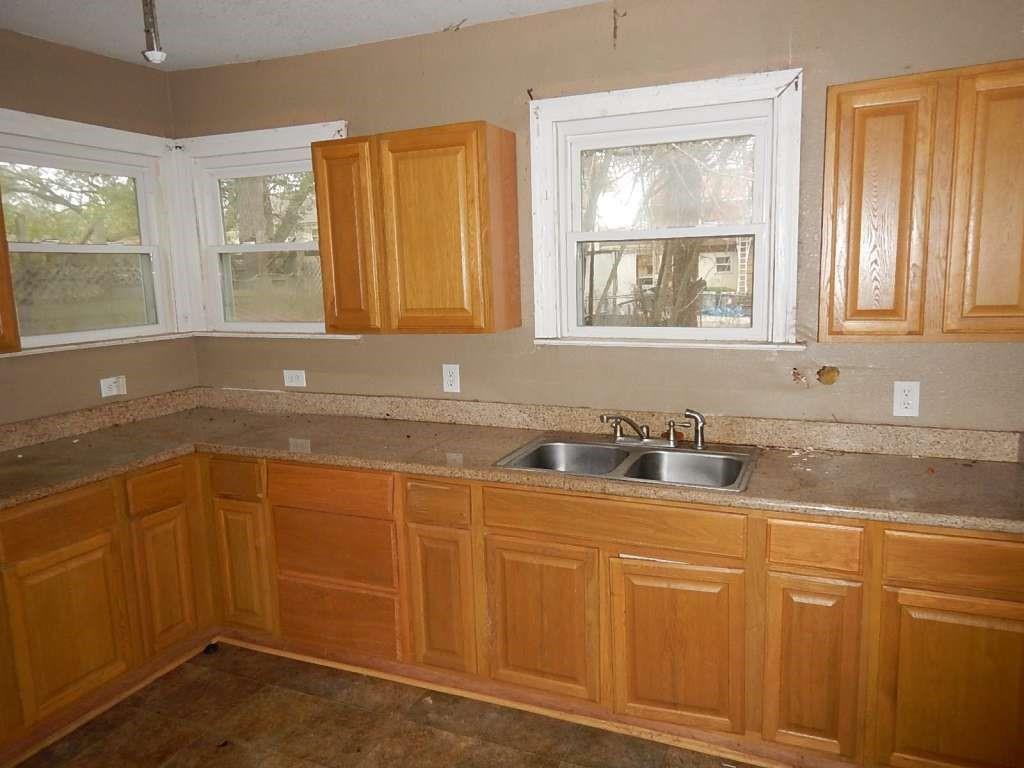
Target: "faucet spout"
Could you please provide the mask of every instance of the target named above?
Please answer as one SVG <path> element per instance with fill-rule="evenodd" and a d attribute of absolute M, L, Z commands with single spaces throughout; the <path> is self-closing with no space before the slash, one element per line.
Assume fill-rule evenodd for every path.
<path fill-rule="evenodd" d="M 705 448 L 705 441 L 704 432 L 706 421 L 705 417 L 701 413 L 691 409 L 686 409 L 683 416 L 692 421 L 694 430 L 693 444 L 695 449 L 702 450 Z"/>
<path fill-rule="evenodd" d="M 622 428 L 622 424 L 625 423 L 635 431 L 641 440 L 646 440 L 650 438 L 650 429 L 648 425 L 640 425 L 635 421 L 627 416 L 615 414 L 602 414 L 599 420 L 603 423 L 611 424 L 614 431 L 614 438 L 616 441 L 623 439 Z"/>

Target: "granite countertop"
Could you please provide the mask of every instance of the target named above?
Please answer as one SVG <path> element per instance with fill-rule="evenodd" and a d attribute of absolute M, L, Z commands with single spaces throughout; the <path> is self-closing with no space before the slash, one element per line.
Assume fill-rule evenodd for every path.
<path fill-rule="evenodd" d="M 644 498 L 1001 532 L 1024 533 L 1024 465 L 1019 463 L 983 462 L 805 450 L 761 449 L 747 491 L 739 493 L 500 468 L 494 462 L 524 444 L 547 433 L 532 430 L 317 415 L 287 415 L 200 408 L 0 453 L 0 509 L 198 450 L 248 456 L 464 478 Z"/>

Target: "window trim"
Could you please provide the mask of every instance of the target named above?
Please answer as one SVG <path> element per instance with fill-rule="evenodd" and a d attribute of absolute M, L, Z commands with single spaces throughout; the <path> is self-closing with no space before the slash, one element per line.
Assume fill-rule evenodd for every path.
<path fill-rule="evenodd" d="M 635 338 L 637 344 L 710 345 L 793 344 L 796 339 L 795 314 L 798 237 L 801 101 L 802 69 L 798 68 L 685 83 L 544 99 L 531 102 L 531 160 L 534 269 L 535 343 L 553 343 L 629 345 Z M 565 188 L 571 181 L 570 137 L 595 129 L 595 120 L 648 125 L 664 118 L 648 119 L 652 114 L 731 104 L 741 113 L 745 104 L 770 100 L 771 167 L 766 170 L 765 210 L 772 213 L 763 224 L 771 242 L 770 271 L 760 278 L 768 293 L 768 301 L 759 303 L 764 315 L 761 333 L 743 338 L 734 333 L 712 333 L 726 329 L 620 329 L 622 333 L 609 333 L 609 328 L 590 328 L 584 333 L 570 321 L 575 307 L 565 269 L 575 270 L 575 262 L 562 249 L 573 206 Z"/>
<path fill-rule="evenodd" d="M 315 141 L 343 138 L 347 135 L 347 122 L 338 121 L 317 124 L 196 137 L 175 142 L 186 156 L 198 229 L 193 248 L 198 255 L 198 275 L 193 275 L 193 282 L 198 279 L 202 285 L 202 298 L 205 305 L 204 329 L 219 333 L 268 335 L 293 334 L 317 336 L 326 334 L 325 323 L 233 322 L 224 318 L 220 253 L 310 250 L 308 242 L 228 245 L 225 241 L 219 191 L 219 179 L 312 170 L 310 144 Z M 340 336 L 344 338 L 360 338 L 356 336 Z"/>
<path fill-rule="evenodd" d="M 169 252 L 167 245 L 167 215 L 163 203 L 166 191 L 161 167 L 168 150 L 166 139 L 0 108 L 0 157 L 2 161 L 98 172 L 133 177 L 136 181 L 141 243 L 137 246 L 106 245 L 102 246 L 40 243 L 9 243 L 11 252 L 83 253 L 145 253 L 150 255 L 153 271 L 154 302 L 158 320 L 156 324 L 48 334 L 20 335 L 22 349 L 27 350 L 130 338 L 164 335 L 176 330 Z"/>

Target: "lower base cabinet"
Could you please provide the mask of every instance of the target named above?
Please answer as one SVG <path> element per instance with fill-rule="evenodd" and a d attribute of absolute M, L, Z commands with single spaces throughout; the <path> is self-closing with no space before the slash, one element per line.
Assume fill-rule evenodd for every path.
<path fill-rule="evenodd" d="M 610 564 L 612 611 L 612 668 L 615 710 L 621 714 L 711 729 L 739 732 L 743 726 L 744 652 L 744 577 L 743 570 L 638 559 L 612 558 Z"/>
<path fill-rule="evenodd" d="M 490 622 L 491 674 L 495 679 L 558 694 L 592 700 L 598 698 L 599 666 L 599 611 L 598 550 L 593 548 L 557 543 L 544 543 L 491 535 L 486 537 L 487 579 Z"/>
<path fill-rule="evenodd" d="M 850 757 L 855 753 L 858 733 L 858 680 L 862 597 L 861 584 L 842 580 L 770 572 L 767 577 L 766 644 L 764 667 L 763 736 L 768 740 Z"/>
<path fill-rule="evenodd" d="M 990 766 L 994 768 L 1019 768 L 1024 765 L 1024 604 L 999 600 L 950 595 L 918 590 L 886 587 L 883 596 L 878 709 L 878 762 L 901 768 L 935 768 L 939 766 Z"/>
<path fill-rule="evenodd" d="M 121 561 L 111 532 L 103 532 L 60 549 L 17 563 L 3 574 L 19 687 L 25 723 L 31 724 L 103 685 L 128 670 L 131 656 L 130 632 L 126 610 L 126 594 Z"/>
<path fill-rule="evenodd" d="M 213 506 L 215 531 L 221 574 L 224 618 L 227 623 L 269 632 L 273 627 L 273 611 L 269 569 L 269 557 L 264 505 L 255 502 L 215 499 Z"/>

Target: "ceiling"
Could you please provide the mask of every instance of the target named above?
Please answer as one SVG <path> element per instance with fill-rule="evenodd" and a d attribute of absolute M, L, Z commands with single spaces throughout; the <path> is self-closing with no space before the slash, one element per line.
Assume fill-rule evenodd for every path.
<path fill-rule="evenodd" d="M 307 53 L 437 31 L 464 21 L 463 26 L 591 4 L 592 0 L 354 0 L 157 0 L 157 14 L 162 46 L 169 55 L 163 69 L 185 69 Z M 0 28 L 141 64 L 144 39 L 141 0 L 0 0 Z"/>

